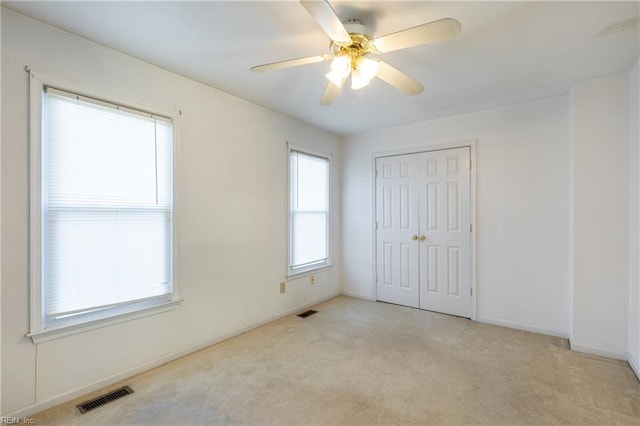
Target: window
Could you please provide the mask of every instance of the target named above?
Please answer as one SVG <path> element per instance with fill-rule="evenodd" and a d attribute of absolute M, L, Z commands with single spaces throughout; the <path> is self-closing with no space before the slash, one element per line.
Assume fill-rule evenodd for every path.
<path fill-rule="evenodd" d="M 290 217 L 289 274 L 293 275 L 329 265 L 329 173 L 330 163 L 327 157 L 312 154 L 291 149 L 290 154 Z"/>
<path fill-rule="evenodd" d="M 82 324 L 97 318 L 101 319 L 150 308 L 171 301 L 174 295 L 173 276 L 173 128 L 171 119 L 117 105 L 50 87 L 40 85 L 41 134 L 32 175 L 35 179 L 32 213 L 32 221 L 36 221 L 32 273 L 36 281 L 31 284 L 38 315 L 32 317 L 31 334 L 47 329 Z"/>

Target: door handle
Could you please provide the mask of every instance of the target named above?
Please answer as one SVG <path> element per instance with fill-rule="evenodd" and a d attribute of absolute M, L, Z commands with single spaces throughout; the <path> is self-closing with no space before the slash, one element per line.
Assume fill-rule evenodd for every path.
<path fill-rule="evenodd" d="M 414 241 L 419 239 L 419 236 L 417 235 L 413 235 L 412 237 L 412 241 L 413 239 Z"/>
<path fill-rule="evenodd" d="M 421 235 L 417 238 L 421 241 L 425 241 L 427 237 L 425 235 Z"/>

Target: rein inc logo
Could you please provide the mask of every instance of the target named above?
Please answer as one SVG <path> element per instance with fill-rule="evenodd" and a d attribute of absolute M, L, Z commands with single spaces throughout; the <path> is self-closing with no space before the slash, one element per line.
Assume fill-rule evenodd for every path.
<path fill-rule="evenodd" d="M 34 424 L 36 423 L 35 419 L 26 417 L 7 417 L 4 416 L 0 417 L 0 425 L 8 424 L 12 424 L 16 425 L 21 424 Z"/>

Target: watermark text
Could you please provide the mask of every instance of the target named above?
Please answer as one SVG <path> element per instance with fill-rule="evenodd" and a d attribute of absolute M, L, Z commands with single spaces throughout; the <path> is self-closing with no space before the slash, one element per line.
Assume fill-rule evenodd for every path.
<path fill-rule="evenodd" d="M 17 425 L 21 425 L 36 424 L 35 419 L 27 417 L 2 416 L 1 418 L 0 416 L 0 425 L 11 425 L 9 424 Z"/>

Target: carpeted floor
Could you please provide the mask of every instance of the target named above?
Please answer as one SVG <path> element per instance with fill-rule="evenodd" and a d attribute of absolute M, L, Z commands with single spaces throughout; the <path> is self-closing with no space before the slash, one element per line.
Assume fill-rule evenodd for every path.
<path fill-rule="evenodd" d="M 175 361 L 76 401 L 59 406 L 35 416 L 36 424 L 98 425 L 327 425 L 474 424 L 478 425 L 615 424 L 640 425 L 640 383 L 626 362 L 618 361 L 571 352 L 566 340 L 478 323 L 455 317 L 382 303 L 340 297 L 314 307 L 320 312 L 305 319 L 291 316 Z M 131 385 L 135 393 L 83 415 L 75 408 L 75 404 L 123 385 Z"/>

